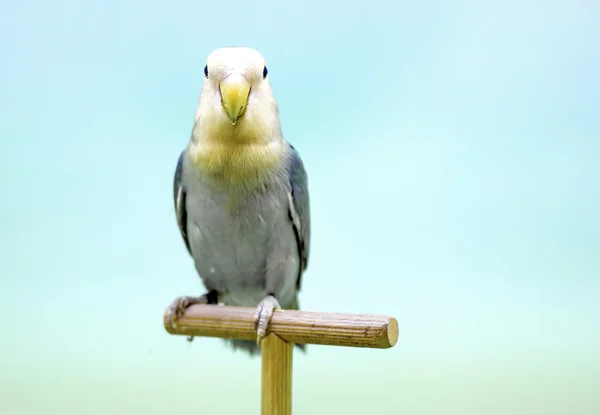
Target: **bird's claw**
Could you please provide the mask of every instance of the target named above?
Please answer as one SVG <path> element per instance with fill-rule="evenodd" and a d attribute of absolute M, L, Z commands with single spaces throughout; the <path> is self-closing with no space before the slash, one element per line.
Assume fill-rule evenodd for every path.
<path fill-rule="evenodd" d="M 168 322 L 172 329 L 174 326 L 174 321 L 180 318 L 184 315 L 185 309 L 189 306 L 189 302 L 188 297 L 182 296 L 176 298 L 169 307 L 168 312 Z"/>
<path fill-rule="evenodd" d="M 192 304 L 202 304 L 207 302 L 205 296 L 197 297 L 182 296 L 176 298 L 169 307 L 168 312 L 168 321 L 171 328 L 176 327 L 175 321 L 180 318 L 185 314 L 185 310 Z M 189 336 L 188 339 L 190 342 L 193 338 L 193 336 Z"/>
<path fill-rule="evenodd" d="M 254 325 L 257 332 L 257 344 L 260 346 L 263 340 L 266 335 L 268 325 L 271 318 L 275 310 L 280 310 L 281 308 L 279 303 L 275 297 L 271 295 L 268 295 L 260 302 L 255 313 L 254 318 Z"/>

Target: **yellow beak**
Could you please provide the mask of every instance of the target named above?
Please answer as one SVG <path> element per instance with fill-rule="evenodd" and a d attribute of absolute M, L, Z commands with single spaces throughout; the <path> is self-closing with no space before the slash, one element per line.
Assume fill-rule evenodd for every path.
<path fill-rule="evenodd" d="M 243 76 L 236 74 L 232 74 L 223 79 L 220 84 L 220 88 L 222 104 L 228 114 L 232 124 L 235 125 L 239 116 L 243 114 L 246 108 L 250 89 L 250 84 Z"/>

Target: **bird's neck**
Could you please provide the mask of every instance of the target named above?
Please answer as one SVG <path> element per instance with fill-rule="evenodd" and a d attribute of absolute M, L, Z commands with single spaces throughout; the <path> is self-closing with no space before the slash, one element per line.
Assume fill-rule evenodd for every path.
<path fill-rule="evenodd" d="M 221 131 L 220 134 L 211 134 L 193 135 L 188 148 L 193 164 L 205 176 L 230 185 L 235 185 L 249 186 L 263 182 L 268 178 L 278 174 L 287 153 L 285 149 L 285 141 L 278 134 L 273 138 L 266 138 L 262 135 L 246 136 L 231 134 Z"/>

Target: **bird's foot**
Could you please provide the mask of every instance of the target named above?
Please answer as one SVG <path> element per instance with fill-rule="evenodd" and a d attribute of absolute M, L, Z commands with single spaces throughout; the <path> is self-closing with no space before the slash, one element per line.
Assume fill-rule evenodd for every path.
<path fill-rule="evenodd" d="M 173 301 L 168 310 L 168 321 L 170 326 L 173 327 L 173 322 L 180 318 L 184 315 L 186 309 L 190 306 L 194 304 L 209 304 L 209 299 L 207 293 L 199 297 L 194 297 L 184 296 L 178 297 Z M 187 339 L 190 342 L 194 340 L 194 336 L 188 336 Z"/>
<path fill-rule="evenodd" d="M 267 328 L 270 320 L 275 310 L 280 310 L 281 306 L 277 300 L 273 295 L 267 295 L 259 304 L 257 308 L 256 312 L 254 316 L 254 321 L 255 329 L 257 332 L 257 344 L 260 346 L 263 340 L 266 335 Z"/>

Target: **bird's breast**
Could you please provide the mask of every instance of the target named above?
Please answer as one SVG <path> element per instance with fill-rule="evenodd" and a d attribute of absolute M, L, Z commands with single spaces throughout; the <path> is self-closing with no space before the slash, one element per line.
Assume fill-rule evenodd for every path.
<path fill-rule="evenodd" d="M 285 158 L 284 146 L 278 141 L 273 141 L 266 143 L 239 143 L 202 141 L 189 148 L 192 164 L 203 174 L 207 176 L 224 180 L 232 184 L 239 183 L 248 183 L 258 181 L 279 169 L 282 165 Z"/>
<path fill-rule="evenodd" d="M 256 305 L 260 299 L 254 296 L 260 294 L 264 296 L 265 272 L 269 258 L 287 259 L 296 252 L 294 235 L 287 213 L 287 197 L 283 188 L 272 189 L 254 197 L 242 198 L 245 202 L 236 204 L 237 208 L 233 211 L 228 208 L 231 195 L 216 190 L 211 186 L 204 185 L 190 188 L 188 195 L 188 234 L 196 267 L 206 286 L 233 297 L 227 300 L 230 304 L 245 305 Z M 297 270 L 293 270 L 288 273 L 292 276 L 297 275 Z"/>

